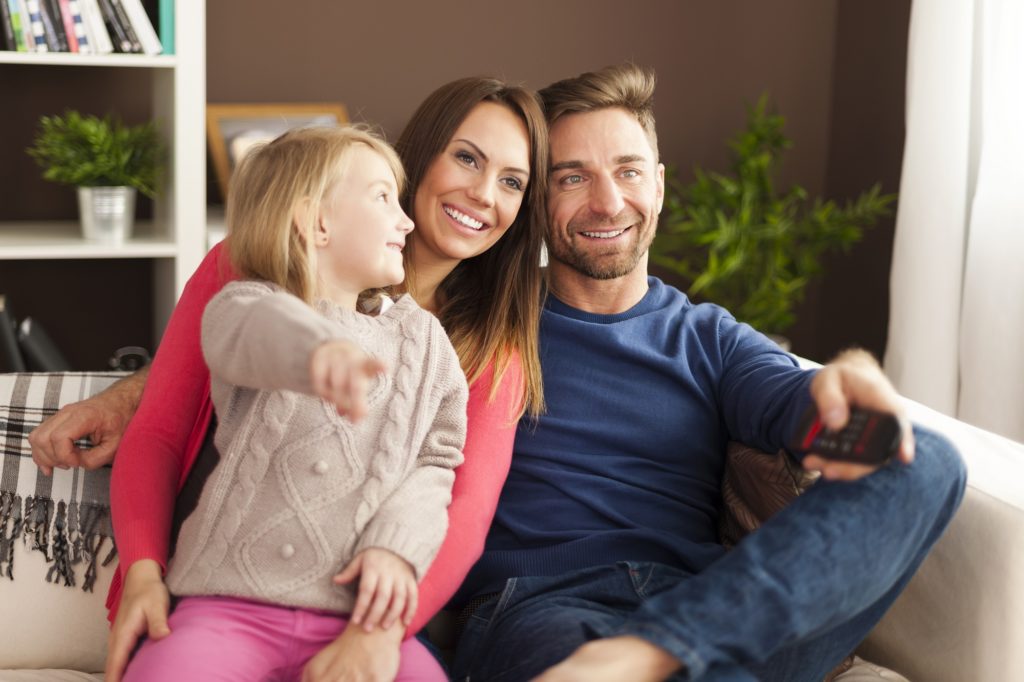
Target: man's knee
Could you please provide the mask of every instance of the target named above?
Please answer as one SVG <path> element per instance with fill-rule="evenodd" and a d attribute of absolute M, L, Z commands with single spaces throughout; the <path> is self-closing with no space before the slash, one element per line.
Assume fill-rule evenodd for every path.
<path fill-rule="evenodd" d="M 967 471 L 963 459 L 954 445 L 943 435 L 916 425 L 914 429 L 915 445 L 915 458 L 908 471 L 913 491 L 917 493 L 919 501 L 932 501 L 948 523 L 962 500 L 967 480 Z"/>

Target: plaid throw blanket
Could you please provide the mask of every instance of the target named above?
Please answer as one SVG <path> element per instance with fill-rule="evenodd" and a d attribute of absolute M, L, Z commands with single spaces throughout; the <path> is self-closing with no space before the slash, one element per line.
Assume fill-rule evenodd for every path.
<path fill-rule="evenodd" d="M 42 553 L 51 566 L 45 578 L 49 581 L 75 587 L 80 573 L 82 590 L 93 591 L 98 561 L 105 566 L 115 555 L 109 509 L 110 467 L 88 472 L 83 469 L 55 470 L 52 478 L 42 475 L 32 460 L 27 436 L 37 425 L 64 405 L 81 400 L 101 391 L 126 374 L 117 372 L 99 373 L 24 373 L 0 374 L 0 444 L 3 460 L 0 476 L 0 576 L 14 579 L 14 543 L 21 542 Z M 88 448 L 88 440 L 79 444 Z"/>

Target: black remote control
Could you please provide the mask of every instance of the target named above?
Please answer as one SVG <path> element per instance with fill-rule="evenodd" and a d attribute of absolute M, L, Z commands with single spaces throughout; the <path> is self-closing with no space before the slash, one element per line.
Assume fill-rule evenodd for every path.
<path fill-rule="evenodd" d="M 851 408 L 849 420 L 843 428 L 837 431 L 827 428 L 821 421 L 816 407 L 813 403 L 802 416 L 796 433 L 791 441 L 790 450 L 795 453 L 806 453 L 815 454 L 828 459 L 854 462 L 864 464 L 884 464 L 897 453 L 902 437 L 902 430 L 898 418 L 891 414 L 862 408 Z"/>

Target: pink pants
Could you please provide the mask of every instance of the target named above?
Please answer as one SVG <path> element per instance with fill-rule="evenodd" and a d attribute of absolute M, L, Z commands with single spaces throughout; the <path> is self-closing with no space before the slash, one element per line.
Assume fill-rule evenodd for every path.
<path fill-rule="evenodd" d="M 129 664 L 123 682 L 160 682 L 203 681 L 243 682 L 300 680 L 305 664 L 326 645 L 335 639 L 348 623 L 345 617 L 221 597 L 190 597 L 182 599 L 169 618 L 170 635 L 158 641 L 146 641 Z M 401 643 L 400 665 L 396 682 L 436 682 L 448 679 L 439 664 L 421 643 L 413 638 Z"/>

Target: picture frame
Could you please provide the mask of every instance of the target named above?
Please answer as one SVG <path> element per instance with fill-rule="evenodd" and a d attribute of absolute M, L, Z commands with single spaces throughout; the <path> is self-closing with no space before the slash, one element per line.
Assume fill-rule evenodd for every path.
<path fill-rule="evenodd" d="M 268 141 L 289 130 L 300 127 L 346 123 L 349 119 L 346 107 L 340 102 L 323 102 L 319 103 L 260 103 L 206 104 L 206 124 L 209 149 L 221 196 L 226 201 L 231 173 L 240 158 L 256 143 Z"/>

